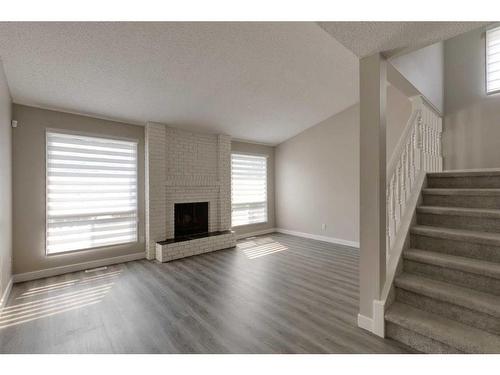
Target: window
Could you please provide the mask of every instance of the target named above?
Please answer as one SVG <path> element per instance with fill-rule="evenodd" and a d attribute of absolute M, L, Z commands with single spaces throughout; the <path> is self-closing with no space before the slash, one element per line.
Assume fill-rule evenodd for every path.
<path fill-rule="evenodd" d="M 237 226 L 267 222 L 267 156 L 240 154 L 233 153 L 231 157 L 232 206 L 232 226 Z"/>
<path fill-rule="evenodd" d="M 493 29 L 487 30 L 486 35 L 486 86 L 487 94 L 490 94 L 500 92 L 500 27 L 498 27 Z"/>
<path fill-rule="evenodd" d="M 48 131 L 46 142 L 46 180 L 46 253 L 52 254 L 137 241 L 137 142 L 101 138 Z"/>

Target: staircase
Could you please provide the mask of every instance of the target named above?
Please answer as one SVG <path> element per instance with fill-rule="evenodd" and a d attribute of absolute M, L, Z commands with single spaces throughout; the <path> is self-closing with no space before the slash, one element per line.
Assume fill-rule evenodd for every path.
<path fill-rule="evenodd" d="M 475 171 L 471 172 L 443 172 L 427 174 L 427 187 L 422 190 L 422 204 L 416 208 L 416 223 L 411 227 L 409 247 L 402 254 L 402 271 L 394 278 L 395 299 L 385 313 L 386 336 L 401 342 L 419 351 L 429 353 L 500 353 L 500 171 Z"/>

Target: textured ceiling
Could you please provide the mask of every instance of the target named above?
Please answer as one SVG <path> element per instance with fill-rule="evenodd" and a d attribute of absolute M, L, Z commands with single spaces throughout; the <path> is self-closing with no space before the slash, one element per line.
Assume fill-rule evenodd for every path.
<path fill-rule="evenodd" d="M 185 129 L 227 133 L 236 138 L 275 144 L 281 142 L 358 101 L 358 58 L 314 23 L 0 23 L 0 54 L 14 102 L 142 124 L 148 121 L 160 122 Z"/>
<path fill-rule="evenodd" d="M 445 40 L 479 27 L 488 24 L 487 22 L 319 22 L 318 24 L 331 35 L 359 57 L 365 57 L 377 52 L 383 52 L 388 56 L 400 54 L 426 46 L 440 41 Z"/>

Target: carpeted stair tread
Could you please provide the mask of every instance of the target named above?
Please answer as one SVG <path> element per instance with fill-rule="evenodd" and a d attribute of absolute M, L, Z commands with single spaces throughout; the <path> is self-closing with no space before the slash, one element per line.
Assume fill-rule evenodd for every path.
<path fill-rule="evenodd" d="M 460 171 L 459 170 L 455 171 L 431 172 L 427 173 L 427 176 L 431 178 L 440 178 L 445 177 L 445 178 L 468 177 L 493 177 L 500 176 L 500 169 L 495 169 L 493 170 L 482 170 L 466 171 L 468 170 Z"/>
<path fill-rule="evenodd" d="M 484 313 L 500 319 L 500 299 L 498 296 L 451 284 L 431 279 L 418 275 L 408 273 L 404 273 L 396 278 L 395 283 L 396 287 L 429 297 L 434 299 L 450 303 L 476 311 Z"/>
<path fill-rule="evenodd" d="M 473 231 L 462 229 L 457 229 L 442 227 L 420 225 L 416 225 L 411 228 L 411 234 L 445 239 L 462 241 L 478 243 L 487 245 L 500 246 L 500 233 Z"/>
<path fill-rule="evenodd" d="M 500 209 L 469 208 L 456 207 L 436 206 L 418 206 L 417 209 L 417 213 L 421 213 L 439 215 L 446 215 L 473 217 L 496 218 L 500 219 Z"/>
<path fill-rule="evenodd" d="M 423 188 L 422 191 L 424 195 L 449 195 L 472 196 L 500 196 L 500 188 Z"/>
<path fill-rule="evenodd" d="M 398 325 L 422 335 L 443 343 L 466 353 L 500 353 L 500 336 L 494 335 L 489 333 L 425 311 L 397 302 L 392 304 L 386 313 L 385 317 L 388 322 Z"/>
<path fill-rule="evenodd" d="M 462 271 L 472 273 L 497 279 L 500 279 L 500 263 L 485 261 L 472 258 L 458 256 L 437 252 L 429 251 L 418 249 L 409 249 L 404 252 L 404 258 L 409 260 Z"/>

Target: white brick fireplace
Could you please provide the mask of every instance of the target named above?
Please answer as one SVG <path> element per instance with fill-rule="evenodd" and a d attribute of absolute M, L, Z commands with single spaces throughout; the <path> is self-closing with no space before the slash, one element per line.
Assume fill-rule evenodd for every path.
<path fill-rule="evenodd" d="M 231 141 L 228 135 L 211 135 L 194 133 L 168 127 L 162 124 L 148 123 L 146 127 L 146 234 L 147 258 L 165 261 L 234 246 L 236 238 L 232 232 L 196 240 L 159 245 L 158 242 L 174 238 L 174 203 L 208 202 L 209 232 L 226 231 L 231 230 L 231 198 L 230 165 Z"/>

